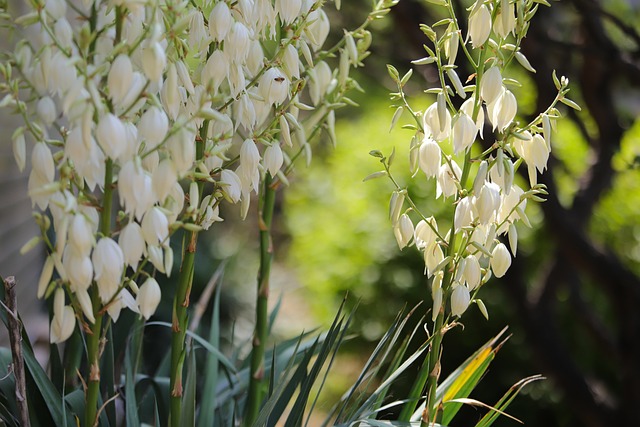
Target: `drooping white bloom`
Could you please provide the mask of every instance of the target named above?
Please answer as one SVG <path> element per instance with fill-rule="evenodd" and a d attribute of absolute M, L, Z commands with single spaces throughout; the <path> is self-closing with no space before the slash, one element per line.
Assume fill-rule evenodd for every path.
<path fill-rule="evenodd" d="M 477 8 L 469 18 L 469 31 L 468 36 L 471 40 L 473 48 L 479 48 L 485 43 L 489 36 L 491 31 L 491 14 L 487 7 L 483 4 L 478 8 Z"/>
<path fill-rule="evenodd" d="M 260 154 L 257 147 L 255 143 L 252 139 L 246 139 L 243 143 L 241 147 L 240 154 L 240 165 L 248 170 L 252 170 L 257 168 L 260 161 Z"/>
<path fill-rule="evenodd" d="M 59 20 L 65 16 L 67 8 L 66 1 L 64 0 L 46 0 L 44 7 L 44 9 L 48 15 L 52 18 L 53 21 Z"/>
<path fill-rule="evenodd" d="M 493 66 L 484 72 L 482 77 L 480 91 L 481 97 L 487 104 L 491 104 L 501 93 L 503 88 L 502 78 L 500 70 L 497 66 Z"/>
<path fill-rule="evenodd" d="M 267 70 L 261 77 L 259 83 L 259 88 L 260 94 L 269 106 L 276 104 L 282 104 L 288 95 L 289 89 L 289 82 L 287 77 L 280 69 L 272 67 Z"/>
<path fill-rule="evenodd" d="M 148 109 L 141 117 L 137 127 L 138 129 L 138 136 L 141 141 L 145 141 L 147 145 L 147 150 L 157 147 L 164 139 L 168 131 L 169 126 L 168 119 L 164 111 L 157 107 L 153 106 Z"/>
<path fill-rule="evenodd" d="M 40 300 L 45 294 L 51 280 L 55 264 L 54 256 L 49 255 L 46 259 L 41 273 L 39 277 L 37 292 L 37 296 Z"/>
<path fill-rule="evenodd" d="M 434 243 L 436 238 L 436 234 L 430 225 L 424 219 L 418 222 L 415 228 L 414 235 L 416 246 L 419 249 L 424 249 L 430 246 Z M 427 218 L 429 222 L 433 227 L 433 228 L 437 229 L 437 224 L 434 217 Z"/>
<path fill-rule="evenodd" d="M 142 53 L 142 68 L 145 75 L 150 81 L 157 83 L 161 81 L 164 70 L 166 66 L 167 60 L 165 52 L 159 42 L 150 42 L 148 46 L 145 47 Z"/>
<path fill-rule="evenodd" d="M 461 105 L 460 110 L 472 118 L 473 116 L 475 104 L 475 97 L 472 96 L 468 99 Z M 477 117 L 475 123 L 477 129 L 480 134 L 480 137 L 483 138 L 483 131 L 485 119 L 484 114 L 484 109 L 480 106 L 477 112 Z"/>
<path fill-rule="evenodd" d="M 140 286 L 136 300 L 140 314 L 147 320 L 154 314 L 161 300 L 161 290 L 159 285 L 155 279 L 150 277 Z"/>
<path fill-rule="evenodd" d="M 423 171 L 428 178 L 435 177 L 439 171 L 441 163 L 441 150 L 439 145 L 430 137 L 425 137 L 420 147 L 418 160 L 420 169 Z"/>
<path fill-rule="evenodd" d="M 94 272 L 92 263 L 89 254 L 84 254 L 78 253 L 72 246 L 67 246 L 64 251 L 63 258 L 63 266 L 72 291 L 75 292 L 88 289 L 91 284 Z"/>
<path fill-rule="evenodd" d="M 134 221 L 130 221 L 121 231 L 119 236 L 118 243 L 122 251 L 124 261 L 136 271 L 139 261 L 144 254 L 145 246 L 145 242 L 140 225 Z"/>
<path fill-rule="evenodd" d="M 196 55 L 201 56 L 205 53 L 210 41 L 209 34 L 204 22 L 204 17 L 200 9 L 194 8 L 191 13 L 190 19 L 189 34 L 188 40 L 190 48 L 195 49 Z M 226 4 L 223 2 L 219 2 L 219 3 Z M 209 22 L 211 26 L 211 21 L 209 21 Z"/>
<path fill-rule="evenodd" d="M 108 113 L 100 118 L 96 131 L 96 138 L 98 143 L 104 152 L 106 156 L 114 160 L 119 158 L 127 150 L 125 128 L 122 122 L 115 115 Z"/>
<path fill-rule="evenodd" d="M 426 248 L 424 254 L 424 259 L 426 268 L 427 276 L 431 277 L 434 273 L 435 268 L 444 260 L 444 254 L 439 244 L 434 241 L 431 245 Z"/>
<path fill-rule="evenodd" d="M 454 153 L 457 154 L 464 151 L 474 143 L 478 130 L 475 123 L 473 121 L 465 112 L 461 112 L 458 117 L 453 126 L 453 139 Z"/>
<path fill-rule="evenodd" d="M 135 159 L 127 162 L 122 167 L 118 177 L 118 191 L 120 198 L 120 202 L 125 208 L 125 212 L 135 215 L 139 221 L 144 214 L 154 203 L 154 195 L 151 176 L 142 167 L 140 161 Z"/>
<path fill-rule="evenodd" d="M 168 235 L 169 235 L 168 221 L 166 215 L 157 207 L 153 207 L 146 212 L 142 220 L 141 226 L 142 230 L 142 234 L 147 244 L 155 246 L 167 244 Z"/>
<path fill-rule="evenodd" d="M 292 23 L 299 15 L 301 10 L 302 4 L 302 0 L 275 0 L 275 9 L 280 17 L 283 24 L 288 25 Z"/>
<path fill-rule="evenodd" d="M 166 144 L 179 176 L 181 176 L 192 167 L 195 160 L 195 132 L 194 132 L 186 127 L 181 127 L 180 129 L 168 138 Z"/>
<path fill-rule="evenodd" d="M 121 54 L 116 57 L 111 66 L 107 80 L 107 85 L 111 98 L 116 104 L 120 104 L 129 92 L 133 79 L 133 69 L 129 55 Z"/>
<path fill-rule="evenodd" d="M 487 224 L 494 219 L 500 206 L 501 201 L 500 194 L 500 188 L 497 184 L 489 182 L 485 182 L 481 189 L 479 194 L 474 197 L 474 206 L 481 224 Z"/>
<path fill-rule="evenodd" d="M 178 180 L 177 172 L 174 164 L 172 160 L 167 158 L 161 161 L 155 170 L 152 176 L 152 185 L 156 200 L 163 202 L 165 198 L 169 195 L 174 185 Z"/>
<path fill-rule="evenodd" d="M 50 327 L 50 343 L 55 344 L 66 341 L 71 335 L 75 327 L 75 314 L 72 307 L 65 304 L 65 299 L 64 290 L 59 287 L 56 291 L 54 297 L 53 312 L 53 316 Z"/>
<path fill-rule="evenodd" d="M 23 131 L 16 131 L 12 136 L 12 149 L 15 161 L 18 166 L 20 173 L 24 170 L 26 163 L 26 143 Z"/>
<path fill-rule="evenodd" d="M 307 22 L 311 22 L 305 29 L 305 34 L 308 38 L 314 50 L 318 50 L 324 43 L 330 31 L 330 21 L 323 9 L 318 8 L 308 13 Z"/>
<path fill-rule="evenodd" d="M 488 105 L 489 117 L 493 125 L 493 129 L 496 130 L 502 131 L 508 127 L 515 117 L 517 110 L 517 100 L 511 91 L 504 89 L 501 95 L 492 103 Z"/>
<path fill-rule="evenodd" d="M 246 67 L 251 77 L 257 75 L 262 69 L 265 63 L 265 58 L 264 53 L 260 39 L 256 39 L 251 41 L 249 54 L 246 63 Z"/>
<path fill-rule="evenodd" d="M 164 260 L 162 247 L 151 245 L 147 246 L 147 251 L 148 259 L 157 270 L 161 273 L 165 273 L 164 266 Z"/>
<path fill-rule="evenodd" d="M 279 143 L 275 142 L 265 150 L 264 157 L 264 164 L 267 169 L 273 178 L 275 177 L 277 172 L 279 171 L 283 163 L 284 159 L 282 151 Z"/>
<path fill-rule="evenodd" d="M 230 61 L 235 63 L 237 65 L 242 64 L 246 60 L 250 50 L 250 44 L 251 38 L 249 30 L 243 23 L 237 21 L 233 23 L 225 40 L 224 53 L 229 56 Z"/>
<path fill-rule="evenodd" d="M 282 62 L 282 66 L 283 70 L 289 79 L 296 79 L 300 77 L 300 65 L 299 52 L 295 48 L 293 44 L 288 44 L 285 49 L 283 56 Z"/>
<path fill-rule="evenodd" d="M 501 0 L 501 6 L 497 15 L 494 22 L 494 32 L 504 40 L 509 34 L 514 32 L 516 26 L 515 9 L 514 4 L 506 0 Z"/>
<path fill-rule="evenodd" d="M 463 277 L 470 291 L 478 287 L 481 281 L 481 268 L 478 259 L 472 255 L 468 255 L 465 259 L 463 274 Z"/>
<path fill-rule="evenodd" d="M 51 151 L 46 143 L 36 143 L 33 149 L 31 158 L 32 170 L 32 174 L 35 174 L 47 183 L 54 181 L 55 171 L 55 165 Z"/>
<path fill-rule="evenodd" d="M 178 116 L 182 102 L 178 86 L 178 79 L 177 70 L 175 64 L 171 63 L 168 67 L 167 72 L 167 76 L 162 88 L 161 95 L 162 104 L 169 117 L 174 121 Z"/>
<path fill-rule="evenodd" d="M 457 232 L 460 228 L 465 227 L 470 225 L 473 219 L 471 197 L 464 197 L 458 201 L 455 211 L 454 220 L 454 228 Z"/>
<path fill-rule="evenodd" d="M 498 278 L 502 277 L 507 271 L 511 264 L 511 257 L 507 248 L 503 243 L 498 243 L 494 249 L 493 248 L 490 264 L 494 275 Z"/>
<path fill-rule="evenodd" d="M 80 290 L 75 293 L 76 297 L 85 316 L 90 323 L 94 323 L 95 321 L 91 299 L 88 294 L 87 290 Z"/>
<path fill-rule="evenodd" d="M 414 228 L 413 224 L 411 220 L 407 214 L 402 214 L 399 219 L 397 223 L 394 227 L 394 234 L 400 249 L 402 249 L 410 244 L 413 239 L 414 235 Z"/>
<path fill-rule="evenodd" d="M 122 251 L 116 242 L 112 239 L 108 237 L 102 237 L 97 243 L 92 255 L 92 259 L 94 270 L 94 275 L 98 288 L 100 297 L 102 302 L 107 303 L 117 293 L 124 268 L 124 257 Z"/>
<path fill-rule="evenodd" d="M 470 293 L 468 288 L 465 285 L 455 284 L 451 296 L 451 309 L 452 315 L 457 316 L 461 316 L 465 312 L 469 305 L 470 301 Z"/>
<path fill-rule="evenodd" d="M 427 130 L 428 129 L 433 139 L 439 142 L 449 137 L 451 130 L 451 115 L 446 106 L 439 108 L 438 103 L 434 103 L 425 110 L 423 117 L 423 124 L 425 128 L 425 133 L 428 133 Z M 445 120 L 441 120 L 443 116 Z"/>
<path fill-rule="evenodd" d="M 223 41 L 229 32 L 233 21 L 232 19 L 230 10 L 225 1 L 218 1 L 210 13 L 208 21 L 210 34 L 214 41 Z"/>
<path fill-rule="evenodd" d="M 440 195 L 444 195 L 445 198 L 454 195 L 457 191 L 457 184 L 461 176 L 462 171 L 455 161 L 456 160 L 451 159 L 451 168 L 447 162 L 442 164 L 438 173 L 436 189 L 436 198 L 440 198 Z"/>
<path fill-rule="evenodd" d="M 325 61 L 319 61 L 313 69 L 309 70 L 310 81 L 309 84 L 309 91 L 312 102 L 315 106 L 319 104 L 329 88 L 332 77 L 331 69 Z"/>
<path fill-rule="evenodd" d="M 88 256 L 95 241 L 92 230 L 92 226 L 83 214 L 78 213 L 73 216 L 68 231 L 68 244 L 75 250 L 77 254 L 84 256 Z"/>
<path fill-rule="evenodd" d="M 217 93 L 218 89 L 224 80 L 228 77 L 229 69 L 229 65 L 227 57 L 221 50 L 215 50 L 209 57 L 201 73 L 201 78 L 202 84 L 212 89 L 214 93 Z"/>
<path fill-rule="evenodd" d="M 44 96 L 39 99 L 36 106 L 36 111 L 38 116 L 46 126 L 51 126 L 57 117 L 55 102 L 49 96 Z"/>
<path fill-rule="evenodd" d="M 126 307 L 135 312 L 138 312 L 138 306 L 136 301 L 127 289 L 121 289 L 115 297 L 112 303 L 107 307 L 107 311 L 113 322 L 117 322 L 119 316 L 122 309 Z"/>

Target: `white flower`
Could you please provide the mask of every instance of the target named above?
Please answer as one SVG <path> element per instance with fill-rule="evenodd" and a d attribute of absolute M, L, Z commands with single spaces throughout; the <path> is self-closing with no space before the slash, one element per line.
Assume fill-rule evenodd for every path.
<path fill-rule="evenodd" d="M 415 228 L 414 235 L 416 246 L 420 249 L 424 249 L 431 246 L 435 242 L 436 234 L 432 228 L 424 219 L 418 222 Z M 434 218 L 430 217 L 428 220 L 431 225 L 437 230 L 437 224 Z"/>
<path fill-rule="evenodd" d="M 275 0 L 275 9 L 280 17 L 281 20 L 284 25 L 288 25 L 294 21 L 299 15 L 301 10 L 302 4 L 302 0 Z"/>
<path fill-rule="evenodd" d="M 452 315 L 457 316 L 461 316 L 465 312 L 469 305 L 470 301 L 470 294 L 469 290 L 466 286 L 459 284 L 454 286 L 451 296 L 451 309 Z"/>
<path fill-rule="evenodd" d="M 167 240 L 169 235 L 168 220 L 165 214 L 157 207 L 153 207 L 145 213 L 141 223 L 142 233 L 143 236 L 148 245 L 156 246 L 159 245 L 167 244 Z"/>
<path fill-rule="evenodd" d="M 497 184 L 489 182 L 485 182 L 481 189 L 479 194 L 474 197 L 475 201 L 474 206 L 481 224 L 487 224 L 493 220 L 500 206 L 501 199 L 500 196 L 500 188 Z"/>
<path fill-rule="evenodd" d="M 174 164 L 172 160 L 167 158 L 161 161 L 155 170 L 152 177 L 152 187 L 157 201 L 163 202 L 170 193 L 174 185 L 178 180 L 177 172 Z"/>
<path fill-rule="evenodd" d="M 424 259 L 428 277 L 431 277 L 434 273 L 435 268 L 444 260 L 444 254 L 439 244 L 434 241 L 431 245 L 426 248 L 424 254 Z"/>
<path fill-rule="evenodd" d="M 460 199 L 457 205 L 455 210 L 454 221 L 454 228 L 457 232 L 460 228 L 465 227 L 470 225 L 473 219 L 472 210 L 472 206 L 471 202 L 470 197 L 465 197 Z"/>
<path fill-rule="evenodd" d="M 65 305 L 65 296 L 62 288 L 58 288 L 55 293 L 53 308 L 53 316 L 50 327 L 50 343 L 54 344 L 66 341 L 71 335 L 75 327 L 75 314 L 71 306 Z"/>
<path fill-rule="evenodd" d="M 14 158 L 18 167 L 20 172 L 24 170 L 26 163 L 26 143 L 23 131 L 15 131 L 12 137 L 12 147 Z"/>
<path fill-rule="evenodd" d="M 47 184 L 54 180 L 55 172 L 55 165 L 51 151 L 46 143 L 36 143 L 33 149 L 31 158 L 32 170 L 32 175 L 34 174 Z"/>
<path fill-rule="evenodd" d="M 411 220 L 407 214 L 402 214 L 394 227 L 394 234 L 400 249 L 402 249 L 410 244 L 414 236 L 414 228 L 413 224 Z"/>
<path fill-rule="evenodd" d="M 295 48 L 293 44 L 288 44 L 285 49 L 283 56 L 282 63 L 283 70 L 289 79 L 296 79 L 300 77 L 300 67 L 299 52 Z"/>
<path fill-rule="evenodd" d="M 119 158 L 127 149 L 125 128 L 123 124 L 115 115 L 108 113 L 100 118 L 96 131 L 96 138 L 98 143 L 104 152 L 106 156 L 114 160 Z"/>
<path fill-rule="evenodd" d="M 209 57 L 201 72 L 201 78 L 202 84 L 209 88 L 210 87 L 214 93 L 217 93 L 218 89 L 222 83 L 229 75 L 229 63 L 226 55 L 221 50 L 215 50 Z"/>
<path fill-rule="evenodd" d="M 94 323 L 95 321 L 91 299 L 88 294 L 87 290 L 80 290 L 75 292 L 76 297 L 85 316 L 90 323 Z"/>
<path fill-rule="evenodd" d="M 264 63 L 265 58 L 264 53 L 260 39 L 256 39 L 251 41 L 249 53 L 246 63 L 246 66 L 250 76 L 252 77 L 262 70 Z M 283 61 L 286 61 L 286 49 L 285 51 L 285 57 L 283 57 Z"/>
<path fill-rule="evenodd" d="M 36 110 L 37 114 L 42 121 L 46 126 L 51 126 L 57 117 L 56 107 L 54 102 L 49 96 L 44 96 L 39 99 L 36 106 Z"/>
<path fill-rule="evenodd" d="M 482 77 L 480 91 L 481 97 L 487 104 L 491 104 L 501 93 L 503 88 L 502 79 L 501 75 L 500 70 L 497 66 L 493 66 L 484 72 Z"/>
<path fill-rule="evenodd" d="M 135 270 L 137 269 L 138 263 L 144 253 L 145 247 L 145 241 L 142 234 L 142 230 L 136 221 L 132 221 L 122 229 L 118 240 L 118 244 L 122 250 L 124 262 L 130 266 Z"/>
<path fill-rule="evenodd" d="M 469 288 L 469 290 L 473 290 L 478 287 L 481 281 L 481 268 L 478 259 L 472 255 L 468 255 L 465 259 L 463 274 L 463 277 Z"/>
<path fill-rule="evenodd" d="M 445 105 L 444 109 L 440 108 L 440 113 L 438 110 L 438 102 L 431 104 L 424 113 L 423 118 L 423 124 L 425 128 L 425 133 L 428 135 L 430 133 L 433 139 L 439 142 L 449 137 L 451 130 L 451 115 Z M 442 121 L 441 117 L 445 117 Z"/>
<path fill-rule="evenodd" d="M 177 70 L 175 64 L 171 63 L 167 70 L 167 76 L 162 88 L 161 95 L 162 104 L 171 119 L 174 120 L 178 117 L 182 103 L 178 86 L 178 79 Z"/>
<path fill-rule="evenodd" d="M 460 110 L 465 113 L 472 119 L 475 105 L 475 97 L 472 96 L 468 99 L 461 105 Z M 483 131 L 485 119 L 484 114 L 484 110 L 481 106 L 477 112 L 477 116 L 475 124 L 477 128 L 481 138 L 483 138 Z"/>
<path fill-rule="evenodd" d="M 225 1 L 218 1 L 209 16 L 209 32 L 214 41 L 223 41 L 229 32 L 232 24 L 232 20 L 231 13 L 228 6 Z"/>
<path fill-rule="evenodd" d="M 262 97 L 268 105 L 282 104 L 288 95 L 289 89 L 289 82 L 285 74 L 280 69 L 271 67 L 261 77 L 259 83 L 259 90 Z"/>
<path fill-rule="evenodd" d="M 154 314 L 161 300 L 161 291 L 160 287 L 155 279 L 150 277 L 140 286 L 136 300 L 140 314 L 147 320 Z"/>
<path fill-rule="evenodd" d="M 309 71 L 310 80 L 309 85 L 309 93 L 313 104 L 318 105 L 329 88 L 332 77 L 332 73 L 330 68 L 326 62 L 320 60 L 313 69 Z"/>
<path fill-rule="evenodd" d="M 74 292 L 82 290 L 87 290 L 91 284 L 94 272 L 92 263 L 89 254 L 84 254 L 78 253 L 72 246 L 67 246 L 64 251 L 63 258 L 63 266 L 70 284 L 70 288 Z"/>
<path fill-rule="evenodd" d="M 248 28 L 240 22 L 234 22 L 225 40 L 224 52 L 227 54 L 231 61 L 241 65 L 246 60 L 249 53 L 251 37 Z"/>
<path fill-rule="evenodd" d="M 469 31 L 468 36 L 471 40 L 473 48 L 479 48 L 485 43 L 489 36 L 491 31 L 491 13 L 483 3 L 469 18 Z"/>
<path fill-rule="evenodd" d="M 439 145 L 434 140 L 429 137 L 425 137 L 419 149 L 419 166 L 428 178 L 434 177 L 438 174 L 441 163 L 441 150 Z"/>
<path fill-rule="evenodd" d="M 130 58 L 126 54 L 121 54 L 116 57 L 111 66 L 107 80 L 107 85 L 111 98 L 116 104 L 120 104 L 124 100 L 130 89 L 133 79 L 133 70 Z"/>
<path fill-rule="evenodd" d="M 46 259 L 41 273 L 39 278 L 37 292 L 37 296 L 40 300 L 45 294 L 51 280 L 55 263 L 54 257 L 50 254 Z"/>
<path fill-rule="evenodd" d="M 71 221 L 68 232 L 68 244 L 73 247 L 77 254 L 84 256 L 89 256 L 92 247 L 95 242 L 92 230 L 92 226 L 83 214 L 77 212 Z"/>
<path fill-rule="evenodd" d="M 465 112 L 461 112 L 458 117 L 453 126 L 453 139 L 454 153 L 457 154 L 464 151 L 474 143 L 478 130 L 475 123 L 473 121 Z"/>
<path fill-rule="evenodd" d="M 505 0 L 502 0 L 500 9 L 495 19 L 494 24 L 494 30 L 497 35 L 504 39 L 511 33 L 515 31 L 516 22 L 515 13 L 514 3 L 511 3 Z M 504 9 L 506 5 L 506 12 Z"/>
<path fill-rule="evenodd" d="M 461 176 L 462 171 L 455 161 L 452 159 L 450 160 L 453 171 L 447 162 L 443 163 L 438 173 L 436 189 L 436 198 L 440 198 L 440 195 L 444 195 L 445 198 L 454 195 L 457 191 L 457 184 Z"/>
<path fill-rule="evenodd" d="M 202 56 L 210 41 L 210 37 L 207 33 L 207 29 L 204 23 L 204 17 L 200 10 L 194 8 L 191 13 L 189 31 L 189 36 L 188 40 L 189 46 L 197 52 L 196 55 Z M 220 4 L 227 4 L 224 2 L 219 2 L 216 6 Z M 210 25 L 211 21 L 209 21 Z"/>
<path fill-rule="evenodd" d="M 168 138 L 166 145 L 170 153 L 179 176 L 181 176 L 192 167 L 195 159 L 195 133 L 185 127 L 181 127 L 178 131 Z"/>
<path fill-rule="evenodd" d="M 314 50 L 318 50 L 324 43 L 330 31 L 330 22 L 325 12 L 321 9 L 316 9 L 308 13 L 307 22 L 311 22 L 305 29 L 305 34 L 308 38 Z"/>
<path fill-rule="evenodd" d="M 159 42 L 152 42 L 147 46 L 145 47 L 142 53 L 142 69 L 146 77 L 151 81 L 157 83 L 161 81 L 164 70 L 167 61 L 165 52 Z"/>
<path fill-rule="evenodd" d="M 511 257 L 507 248 L 503 243 L 498 243 L 494 249 L 493 249 L 490 263 L 492 271 L 497 278 L 503 277 L 506 272 L 511 264 Z"/>
<path fill-rule="evenodd" d="M 488 105 L 489 115 L 494 130 L 504 131 L 511 123 L 515 117 L 517 110 L 517 101 L 513 93 L 508 90 L 504 89 L 501 95 L 492 103 Z"/>
<path fill-rule="evenodd" d="M 92 259 L 94 270 L 94 277 L 98 287 L 100 298 L 103 303 L 107 303 L 117 293 L 124 267 L 124 257 L 122 251 L 116 242 L 108 237 L 103 237 L 97 243 L 92 255 Z"/>
<path fill-rule="evenodd" d="M 275 142 L 265 150 L 264 157 L 264 164 L 267 169 L 270 173 L 272 177 L 275 177 L 277 173 L 280 169 L 283 163 L 284 159 L 282 151 L 279 142 Z"/>
<path fill-rule="evenodd" d="M 146 149 L 149 150 L 158 146 L 164 139 L 168 131 L 169 126 L 168 119 L 164 111 L 157 107 L 153 106 L 148 109 L 141 117 L 137 127 L 138 129 L 138 136 L 141 141 L 146 141 Z"/>
<path fill-rule="evenodd" d="M 136 301 L 127 289 L 122 289 L 117 295 L 114 299 L 112 303 L 107 307 L 107 311 L 109 315 L 113 320 L 113 322 L 117 322 L 119 316 L 122 309 L 126 307 L 130 309 L 135 312 L 138 312 L 138 307 Z"/>
<path fill-rule="evenodd" d="M 154 203 L 154 194 L 151 177 L 142 167 L 138 159 L 134 159 L 129 161 L 122 166 L 118 178 L 118 191 L 120 198 L 120 202 L 125 208 L 125 212 L 135 215 L 139 221 L 144 214 Z"/>

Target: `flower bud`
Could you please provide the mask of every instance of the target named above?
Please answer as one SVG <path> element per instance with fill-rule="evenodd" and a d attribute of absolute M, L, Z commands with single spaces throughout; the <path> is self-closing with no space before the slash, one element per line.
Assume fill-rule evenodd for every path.
<path fill-rule="evenodd" d="M 150 277 L 140 286 L 136 300 L 140 314 L 147 320 L 154 314 L 161 300 L 161 291 L 160 287 L 155 279 Z"/>
<path fill-rule="evenodd" d="M 494 249 L 493 249 L 490 263 L 492 271 L 497 278 L 503 277 L 506 272 L 511 264 L 511 257 L 506 246 L 502 243 L 498 243 Z"/>
<path fill-rule="evenodd" d="M 440 285 L 432 291 L 433 304 L 432 311 L 432 321 L 436 321 L 438 315 L 442 307 L 443 297 L 443 291 Z M 435 276 L 439 278 L 439 275 Z M 435 283 L 435 277 L 434 280 Z"/>
<path fill-rule="evenodd" d="M 469 305 L 470 301 L 470 293 L 468 288 L 463 285 L 457 284 L 453 289 L 451 296 L 451 309 L 452 315 L 456 316 L 460 316 L 465 312 Z"/>
<path fill-rule="evenodd" d="M 46 260 L 44 264 L 43 269 L 40 275 L 38 285 L 37 292 L 37 296 L 40 300 L 45 294 L 48 286 L 51 280 L 55 263 L 53 255 L 49 255 Z"/>
<path fill-rule="evenodd" d="M 171 159 L 164 159 L 159 164 L 152 176 L 152 186 L 156 201 L 157 199 L 161 204 L 170 193 L 174 185 L 178 180 L 177 172 L 174 164 Z"/>
<path fill-rule="evenodd" d="M 66 341 L 71 335 L 75 327 L 75 315 L 71 306 L 65 305 L 65 296 L 62 288 L 57 288 L 54 298 L 53 311 L 53 316 L 50 327 L 50 343 L 54 344 Z"/>
<path fill-rule="evenodd" d="M 398 244 L 401 250 L 405 247 L 409 245 L 412 240 L 414 236 L 414 229 L 413 224 L 411 220 L 407 214 L 401 215 L 397 224 L 394 228 L 394 233 Z"/>
<path fill-rule="evenodd" d="M 441 163 L 441 150 L 439 145 L 434 140 L 429 137 L 425 137 L 419 149 L 419 166 L 428 178 L 435 177 L 438 173 Z"/>

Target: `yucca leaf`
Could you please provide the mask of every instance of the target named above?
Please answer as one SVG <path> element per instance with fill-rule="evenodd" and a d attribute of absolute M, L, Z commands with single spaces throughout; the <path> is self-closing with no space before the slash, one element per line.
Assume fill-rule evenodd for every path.
<path fill-rule="evenodd" d="M 535 381 L 545 379 L 540 374 L 522 379 L 511 387 L 492 408 L 492 410 L 486 414 L 476 425 L 475 427 L 490 427 L 495 421 L 506 409 L 513 400 L 525 386 Z"/>
<path fill-rule="evenodd" d="M 181 426 L 188 427 L 195 426 L 196 394 L 196 376 L 197 369 L 195 355 L 193 347 L 191 347 L 188 351 L 186 363 L 187 363 L 187 372 L 182 400 Z"/>
<path fill-rule="evenodd" d="M 215 401 L 217 398 L 215 391 L 218 380 L 219 368 L 219 360 L 216 353 L 211 353 L 206 359 L 204 371 L 204 381 L 202 391 L 202 396 L 198 419 L 198 427 L 206 427 L 214 425 L 215 406 Z M 213 302 L 213 312 L 210 327 L 208 343 L 215 348 L 219 348 L 220 330 L 220 308 L 221 286 L 217 285 Z"/>

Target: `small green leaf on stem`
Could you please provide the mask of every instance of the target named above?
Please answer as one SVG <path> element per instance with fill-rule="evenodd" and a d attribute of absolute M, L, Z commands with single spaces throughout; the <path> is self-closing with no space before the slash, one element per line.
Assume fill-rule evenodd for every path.
<path fill-rule="evenodd" d="M 568 98 L 564 97 L 562 97 L 561 99 L 560 97 L 560 102 L 578 111 L 581 111 L 581 107 L 576 103 Z"/>
<path fill-rule="evenodd" d="M 395 82 L 399 82 L 400 80 L 398 71 L 393 65 L 387 64 L 387 66 L 388 72 L 390 76 Z"/>
<path fill-rule="evenodd" d="M 387 176 L 387 172 L 385 171 L 379 171 L 371 174 L 364 178 L 363 181 L 364 182 L 378 178 L 385 176 Z"/>

